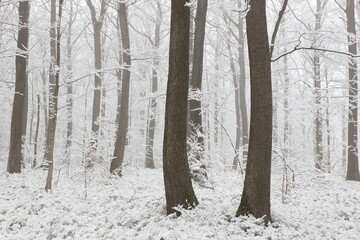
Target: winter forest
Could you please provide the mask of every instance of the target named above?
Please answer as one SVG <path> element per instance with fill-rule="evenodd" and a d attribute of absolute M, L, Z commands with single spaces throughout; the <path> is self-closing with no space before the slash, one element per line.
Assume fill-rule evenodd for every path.
<path fill-rule="evenodd" d="M 199 239 L 360 239 L 360 181 L 358 161 L 358 69 L 360 41 L 360 1 L 349 0 L 92 0 L 0 0 L 0 216 L 0 239 L 137 239 L 142 240 Z"/>

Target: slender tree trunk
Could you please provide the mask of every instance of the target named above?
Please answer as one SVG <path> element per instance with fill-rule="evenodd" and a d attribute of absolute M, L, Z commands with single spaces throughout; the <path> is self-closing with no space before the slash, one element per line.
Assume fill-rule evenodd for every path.
<path fill-rule="evenodd" d="M 48 133 L 47 134 L 49 127 L 48 125 L 50 120 L 50 118 L 51 113 L 54 109 L 53 102 L 54 104 L 54 102 L 52 98 L 54 95 L 56 68 L 55 69 L 56 61 L 56 0 L 51 0 L 50 11 L 50 55 L 49 78 L 49 86 L 48 107 L 48 118 L 46 124 L 46 136 Z"/>
<path fill-rule="evenodd" d="M 323 172 L 324 169 L 324 159 L 323 152 L 324 148 L 323 143 L 323 132 L 322 109 L 322 102 L 321 76 L 320 69 L 321 71 L 320 62 L 320 56 L 319 52 L 315 51 L 313 61 L 313 69 L 314 73 L 313 74 L 315 94 L 315 105 L 316 109 L 315 118 L 314 123 L 315 121 L 315 167 Z M 321 4 L 321 0 L 317 0 L 315 19 L 315 35 L 314 40 L 316 44 L 318 36 L 317 32 L 321 29 L 321 24 L 320 26 L 322 10 Z"/>
<path fill-rule="evenodd" d="M 229 42 L 228 41 L 227 45 L 229 53 L 230 63 L 230 67 L 232 74 L 234 88 L 235 94 L 235 105 L 236 125 L 236 138 L 235 147 L 236 153 L 233 160 L 233 169 L 236 169 L 238 165 L 239 161 L 239 152 L 241 136 L 241 123 L 240 102 L 240 94 L 239 81 L 237 77 L 233 56 L 231 51 L 231 47 Z"/>
<path fill-rule="evenodd" d="M 38 137 L 39 133 L 40 119 L 40 113 L 41 107 L 40 96 L 38 93 L 37 98 L 37 103 L 36 122 L 36 126 L 34 140 L 34 159 L 32 164 L 32 168 L 36 167 L 37 162 L 38 158 Z"/>
<path fill-rule="evenodd" d="M 239 39 L 238 43 L 239 45 L 238 50 L 239 54 L 239 58 L 238 62 L 240 71 L 239 73 L 240 79 L 240 84 L 239 88 L 240 92 L 240 107 L 241 125 L 242 135 L 243 155 L 243 160 L 246 161 L 247 157 L 247 152 L 249 140 L 249 129 L 248 131 L 249 126 L 247 110 L 246 89 L 246 83 L 245 60 L 245 47 L 243 23 L 243 19 L 241 17 L 241 13 L 239 13 L 238 24 L 238 29 Z M 240 0 L 239 3 L 240 5 Z"/>
<path fill-rule="evenodd" d="M 191 73 L 190 86 L 191 90 L 198 91 L 198 94 L 201 94 L 202 86 L 203 64 L 204 44 L 206 23 L 206 19 L 208 0 L 198 0 L 197 5 L 195 24 L 194 45 L 192 75 Z M 191 134 L 196 136 L 197 142 L 199 149 L 195 153 L 195 158 L 199 160 L 203 159 L 204 151 L 204 135 L 202 119 L 202 115 L 201 96 L 197 96 L 200 98 L 194 99 L 190 99 L 189 103 L 190 111 L 190 120 Z"/>
<path fill-rule="evenodd" d="M 219 73 L 220 65 L 219 67 L 220 57 L 220 52 L 217 45 L 217 47 L 215 50 L 215 75 L 214 94 L 214 114 L 216 119 L 218 118 L 219 112 L 219 100 L 218 98 L 219 84 L 218 80 L 220 79 Z M 218 121 L 215 120 L 214 123 L 214 145 L 217 145 L 219 141 L 219 125 Z"/>
<path fill-rule="evenodd" d="M 94 79 L 95 85 L 93 100 L 92 129 L 92 135 L 91 148 L 88 154 L 87 159 L 86 166 L 91 167 L 95 164 L 97 151 L 98 139 L 100 126 L 99 119 L 101 111 L 102 89 L 102 75 L 103 77 L 102 68 L 102 62 L 101 39 L 101 32 L 105 16 L 107 9 L 108 1 L 104 0 L 101 0 L 101 7 L 98 19 L 97 17 L 95 8 L 91 1 L 92 0 L 85 0 L 90 10 L 94 34 L 94 45 L 95 71 L 96 71 Z"/>
<path fill-rule="evenodd" d="M 190 7 L 190 22 L 189 45 L 189 66 L 191 70 L 193 66 L 194 54 L 194 35 L 195 37 L 194 30 L 195 26 L 194 15 L 194 8 L 192 7 Z M 190 100 L 188 100 L 187 105 L 187 138 L 190 138 L 191 136 L 191 128 L 192 130 L 191 121 L 191 113 Z M 187 150 L 188 152 L 190 151 L 190 147 L 188 144 Z M 191 77 L 192 71 L 189 72 L 191 80 Z"/>
<path fill-rule="evenodd" d="M 348 123 L 348 162 L 347 169 L 346 180 L 360 181 L 359 171 L 358 156 L 358 146 L 357 148 L 358 140 L 358 87 L 357 64 L 355 57 L 349 57 L 348 65 L 349 79 L 349 100 Z M 354 8 L 354 0 L 347 0 L 346 13 L 347 21 L 348 43 L 348 52 L 354 56 L 357 56 L 356 35 L 355 17 Z"/>
<path fill-rule="evenodd" d="M 101 98 L 102 80 L 100 70 L 101 72 L 101 43 L 100 39 L 101 33 L 101 28 L 102 24 L 98 22 L 93 23 L 94 35 L 94 44 L 95 66 L 95 86 L 93 99 L 93 103 L 92 126 L 92 137 L 93 137 L 91 145 L 91 154 L 96 155 L 97 149 L 98 139 L 100 124 L 98 121 L 100 121 L 99 116 L 100 118 Z M 94 162 L 90 162 L 89 166 L 94 164 Z"/>
<path fill-rule="evenodd" d="M 22 148 L 24 157 L 24 161 L 26 158 L 26 153 L 25 148 L 27 133 L 28 112 L 29 96 L 29 90 L 28 77 L 26 76 L 25 90 L 24 99 L 24 105 L 22 117 Z M 22 163 L 25 165 L 25 162 Z M 28 75 L 27 71 L 26 74 L 27 75 Z M 31 132 L 30 133 L 31 135 Z"/>
<path fill-rule="evenodd" d="M 152 97 L 149 104 L 148 123 L 146 134 L 146 153 L 145 168 L 155 168 L 153 153 L 154 142 L 155 130 L 156 120 L 157 102 L 155 97 Z M 158 50 L 160 43 L 160 30 L 162 17 L 161 6 L 159 2 L 157 2 L 157 9 L 158 7 L 157 16 L 155 30 L 154 48 L 155 54 L 153 61 L 152 78 L 151 89 L 151 93 L 154 94 L 158 91 L 158 81 L 159 59 L 159 55 Z"/>
<path fill-rule="evenodd" d="M 178 216 L 181 213 L 174 208 L 182 205 L 185 209 L 195 207 L 198 203 L 192 185 L 187 157 L 187 145 L 186 141 L 187 125 L 187 104 L 189 85 L 189 35 L 190 11 L 186 4 L 188 0 L 171 0 L 171 20 L 168 81 L 166 98 L 165 119 L 163 154 L 163 166 L 165 189 L 167 215 L 176 212 Z"/>
<path fill-rule="evenodd" d="M 71 156 L 72 136 L 73 132 L 73 112 L 72 114 L 73 106 L 73 90 L 72 81 L 73 77 L 72 68 L 72 33 L 73 35 L 72 29 L 73 21 L 74 23 L 73 16 L 74 13 L 73 8 L 73 3 L 71 0 L 70 4 L 69 21 L 68 27 L 67 46 L 67 64 L 68 78 L 68 82 L 66 86 L 67 92 L 67 97 L 66 101 L 67 105 L 67 118 L 66 143 L 65 156 L 67 167 L 67 171 L 69 171 L 70 162 Z"/>
<path fill-rule="evenodd" d="M 43 113 L 44 123 L 44 139 L 46 139 L 48 123 L 49 115 L 49 105 L 48 100 L 49 100 L 48 96 L 48 92 L 50 88 L 49 86 L 49 82 L 47 80 L 46 75 L 46 71 L 45 67 L 44 67 L 41 72 L 41 78 L 43 86 L 42 96 L 42 100 L 43 102 L 42 107 L 44 114 Z M 45 62 L 43 62 L 43 66 L 45 66 Z M 44 57 L 45 59 L 45 56 Z"/>
<path fill-rule="evenodd" d="M 348 107 L 346 103 L 344 103 L 344 108 L 342 111 L 342 168 L 344 176 L 346 172 L 347 162 L 347 128 L 348 126 L 347 119 L 348 121 L 347 116 Z M 344 89 L 343 94 L 345 96 L 347 94 Z"/>
<path fill-rule="evenodd" d="M 58 19 L 56 25 L 57 32 L 56 35 L 56 49 L 55 60 L 56 58 L 54 73 L 55 71 L 55 81 L 53 90 L 53 96 L 49 99 L 52 99 L 52 105 L 53 107 L 51 112 L 50 110 L 50 115 L 49 120 L 46 144 L 45 160 L 47 160 L 49 164 L 48 169 L 47 179 L 46 180 L 45 191 L 52 190 L 52 180 L 54 161 L 54 151 L 55 139 L 57 120 L 59 88 L 60 73 L 59 68 L 60 70 L 60 46 L 61 30 L 60 28 L 61 24 L 62 10 L 63 0 L 60 0 L 58 10 Z M 53 2 L 56 4 L 56 1 Z"/>
<path fill-rule="evenodd" d="M 266 13 L 266 1 L 250 1 L 251 8 L 246 17 L 248 46 L 250 66 L 251 88 L 251 111 L 250 134 L 249 148 L 244 186 L 243 192 L 240 205 L 237 211 L 236 216 L 247 214 L 251 214 L 258 218 L 263 217 L 266 224 L 270 219 L 270 191 L 271 169 L 272 135 L 272 101 L 270 53 L 267 30 Z"/>
<path fill-rule="evenodd" d="M 19 2 L 18 12 L 19 10 L 19 21 L 20 27 L 18 31 L 18 40 L 17 45 L 18 51 L 15 62 L 16 69 L 15 90 L 13 108 L 11 123 L 11 127 L 10 146 L 9 154 L 7 166 L 7 171 L 10 173 L 21 173 L 21 164 L 23 160 L 23 156 L 21 152 L 22 140 L 23 131 L 22 133 L 25 98 L 27 82 L 27 68 L 28 54 L 29 32 L 28 24 L 29 22 L 30 5 L 28 1 Z"/>
<path fill-rule="evenodd" d="M 119 3 L 118 8 L 118 14 L 120 21 L 120 25 L 122 40 L 122 44 L 123 50 L 122 55 L 124 67 L 122 79 L 121 102 L 117 104 L 120 105 L 119 118 L 119 126 L 117 130 L 115 146 L 113 158 L 110 168 L 110 172 L 121 176 L 122 164 L 124 159 L 126 140 L 128 128 L 129 120 L 128 111 L 129 113 L 129 103 L 130 81 L 130 70 L 131 66 L 130 45 L 129 31 L 128 27 L 127 12 L 127 6 L 123 3 Z"/>
<path fill-rule="evenodd" d="M 324 170 L 329 173 L 331 172 L 331 139 L 330 132 L 331 134 L 330 123 L 330 111 L 329 113 L 330 106 L 329 83 L 327 66 L 325 70 L 326 84 L 326 128 L 327 142 L 327 146 L 325 166 Z"/>
<path fill-rule="evenodd" d="M 289 92 L 290 88 L 289 83 L 290 85 L 290 80 L 288 74 L 288 59 L 287 55 L 285 55 L 283 60 L 284 66 L 284 93 L 284 103 L 283 101 L 284 107 L 284 143 L 283 148 L 284 146 L 284 157 L 286 160 L 289 156 L 290 148 L 290 130 L 289 117 L 290 113 L 289 104 Z M 285 46 L 284 52 L 287 52 L 287 48 Z"/>

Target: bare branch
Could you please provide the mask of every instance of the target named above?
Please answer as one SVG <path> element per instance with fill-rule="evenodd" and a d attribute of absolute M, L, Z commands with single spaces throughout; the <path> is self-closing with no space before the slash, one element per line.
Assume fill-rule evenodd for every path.
<path fill-rule="evenodd" d="M 276 58 L 271 60 L 271 62 L 275 62 L 283 57 L 291 54 L 295 52 L 295 51 L 302 50 L 307 50 L 318 51 L 334 53 L 348 56 L 354 58 L 359 58 L 360 56 L 360 55 L 354 55 L 350 53 L 346 52 L 339 51 L 335 50 L 322 48 L 312 47 L 299 47 L 299 45 L 292 49 L 292 50 L 281 55 Z"/>
<path fill-rule="evenodd" d="M 281 21 L 285 13 L 286 8 L 288 3 L 288 0 L 284 0 L 283 5 L 280 11 L 279 10 L 278 18 L 275 25 L 273 33 L 271 39 L 270 47 L 270 51 L 271 57 L 273 52 L 277 33 L 279 29 Z"/>

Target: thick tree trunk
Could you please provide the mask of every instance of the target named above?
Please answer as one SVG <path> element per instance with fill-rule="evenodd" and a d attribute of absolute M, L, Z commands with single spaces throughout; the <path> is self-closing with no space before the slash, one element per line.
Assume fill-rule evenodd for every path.
<path fill-rule="evenodd" d="M 349 57 L 348 65 L 349 79 L 349 96 L 348 131 L 348 162 L 347 169 L 346 180 L 351 180 L 360 181 L 359 171 L 358 156 L 358 146 L 357 148 L 358 140 L 358 87 L 357 64 L 356 59 L 352 57 Z M 347 0 L 346 13 L 347 21 L 348 43 L 348 52 L 354 56 L 357 56 L 356 35 L 354 5 L 354 0 Z"/>
<path fill-rule="evenodd" d="M 11 123 L 11 127 L 10 146 L 9 154 L 7 166 L 7 171 L 10 173 L 21 173 L 21 163 L 23 160 L 23 156 L 21 152 L 22 140 L 23 114 L 24 110 L 25 98 L 27 82 L 27 68 L 28 54 L 29 32 L 28 23 L 29 21 L 30 5 L 28 1 L 23 2 L 19 2 L 19 21 L 20 27 L 18 31 L 18 40 L 17 45 L 18 51 L 15 62 L 16 68 L 15 90 L 13 108 Z"/>
<path fill-rule="evenodd" d="M 131 57 L 130 54 L 130 44 L 128 24 L 127 15 L 127 6 L 123 3 L 119 3 L 118 8 L 118 15 L 120 19 L 120 25 L 122 40 L 122 44 L 123 50 L 122 55 L 124 67 L 122 79 L 121 102 L 117 104 L 120 105 L 119 118 L 119 124 L 116 135 L 116 139 L 114 153 L 110 168 L 110 172 L 121 176 L 122 164 L 124 159 L 126 140 L 128 128 L 129 120 L 128 114 L 129 104 L 130 78 Z"/>
<path fill-rule="evenodd" d="M 153 152 L 156 121 L 157 102 L 155 97 L 152 97 L 149 104 L 148 123 L 146 134 L 146 153 L 145 168 L 155 168 Z M 154 94 L 158 91 L 158 80 L 159 58 L 158 50 L 160 43 L 160 29 L 162 17 L 161 6 L 159 2 L 157 2 L 157 7 L 158 9 L 155 29 L 154 50 L 155 55 L 153 60 L 152 79 L 151 89 L 151 93 Z"/>
<path fill-rule="evenodd" d="M 176 212 L 179 216 L 180 212 L 173 208 L 180 206 L 187 208 L 195 207 L 198 203 L 192 185 L 187 157 L 186 129 L 187 127 L 187 104 L 189 85 L 189 35 L 190 9 L 186 6 L 187 0 L 171 0 L 171 20 L 168 81 L 166 98 L 165 121 L 163 155 L 163 166 L 167 213 L 170 214 Z"/>
<path fill-rule="evenodd" d="M 272 137 L 272 96 L 270 54 L 267 30 L 266 13 L 266 1 L 250 1 L 251 7 L 246 19 L 248 46 L 250 66 L 251 88 L 251 111 L 250 134 L 249 148 L 244 186 L 243 192 L 240 205 L 236 213 L 236 216 L 247 214 L 251 214 L 258 218 L 263 217 L 266 224 L 270 219 L 270 191 L 271 169 Z"/>

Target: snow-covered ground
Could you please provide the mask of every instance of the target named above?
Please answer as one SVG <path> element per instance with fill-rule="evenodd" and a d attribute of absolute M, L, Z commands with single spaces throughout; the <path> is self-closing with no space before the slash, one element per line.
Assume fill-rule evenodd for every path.
<path fill-rule="evenodd" d="M 44 192 L 46 172 L 42 170 L 26 170 L 21 174 L 8 175 L 3 167 L 0 173 L 0 240 L 43 239 L 145 239 L 165 240 L 172 239 L 292 239 L 360 239 L 360 182 L 346 182 L 341 178 L 326 174 L 304 173 L 296 177 L 289 193 L 283 201 L 281 191 L 281 175 L 273 175 L 272 204 L 272 224 L 268 227 L 263 226 L 260 220 L 249 217 L 234 218 L 239 203 L 242 186 L 242 180 L 238 172 L 230 171 L 214 171 L 209 174 L 213 188 L 201 188 L 195 184 L 195 189 L 200 205 L 192 211 L 184 211 L 180 217 L 166 216 L 163 179 L 161 169 L 152 170 L 131 168 L 124 169 L 124 176 L 120 178 L 110 177 L 105 170 L 97 170 L 86 175 L 81 172 L 73 173 L 68 179 L 64 172 L 55 171 L 53 192 L 49 193 Z"/>

